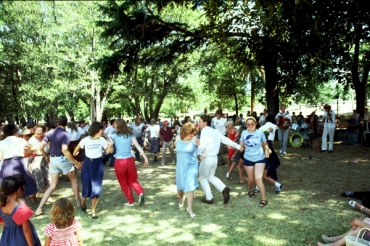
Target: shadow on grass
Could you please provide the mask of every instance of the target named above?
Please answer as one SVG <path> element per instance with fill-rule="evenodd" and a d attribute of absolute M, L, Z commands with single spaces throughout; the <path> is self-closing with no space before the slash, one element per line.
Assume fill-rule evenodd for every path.
<path fill-rule="evenodd" d="M 346 204 L 348 200 L 339 196 L 342 191 L 354 189 L 364 190 L 363 182 L 356 179 L 366 180 L 368 167 L 367 153 L 361 147 L 337 145 L 333 154 L 321 153 L 316 150 L 302 148 L 289 150 L 287 156 L 280 156 L 282 164 L 278 170 L 280 182 L 284 184 L 284 190 L 279 194 L 275 194 L 275 187 L 265 182 L 269 204 L 264 208 L 257 207 L 261 197 L 257 193 L 257 198 L 252 199 L 247 196 L 247 185 L 237 185 L 237 170 L 232 173 L 233 179 L 225 179 L 226 166 L 217 167 L 216 176 L 232 189 L 230 203 L 224 206 L 222 194 L 212 187 L 215 204 L 210 205 L 201 203 L 200 200 L 204 195 L 201 189 L 196 190 L 193 210 L 198 216 L 194 219 L 190 218 L 185 207 L 179 209 L 175 180 L 175 167 L 173 163 L 163 166 L 158 163 L 150 163 L 150 167 L 143 167 L 141 163 L 137 163 L 140 184 L 145 188 L 146 202 L 142 207 L 137 206 L 137 197 L 135 193 L 136 207 L 123 207 L 126 200 L 116 179 L 113 167 L 105 167 L 103 190 L 97 209 L 99 218 L 95 220 L 90 218 L 89 200 L 87 212 L 76 210 L 76 217 L 83 225 L 82 232 L 85 245 L 277 245 L 315 245 L 323 232 L 333 235 L 339 234 L 348 229 L 349 220 L 361 214 L 353 210 Z M 52 196 L 51 202 L 62 196 L 73 199 L 73 194 L 67 177 L 62 177 L 58 188 Z M 49 221 L 48 215 L 31 218 L 37 230 L 43 241 L 43 229 Z M 310 156 L 319 156 L 320 161 L 309 160 L 301 161 L 300 157 Z M 360 161 L 355 165 L 347 161 L 356 158 Z M 45 205 L 46 212 L 51 207 L 50 203 Z M 38 206 L 32 206 L 33 210 Z"/>

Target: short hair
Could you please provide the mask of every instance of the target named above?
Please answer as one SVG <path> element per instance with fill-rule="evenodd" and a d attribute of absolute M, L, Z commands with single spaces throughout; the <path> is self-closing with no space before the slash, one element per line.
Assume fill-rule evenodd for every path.
<path fill-rule="evenodd" d="M 93 137 L 102 129 L 104 129 L 103 123 L 102 125 L 100 122 L 93 122 L 90 127 L 89 130 L 89 134 L 92 138 Z"/>
<path fill-rule="evenodd" d="M 56 122 L 53 120 L 50 121 L 46 123 L 45 122 L 45 127 L 48 127 L 50 129 L 55 129 L 56 127 Z"/>
<path fill-rule="evenodd" d="M 35 130 L 39 128 L 41 128 L 44 133 L 45 133 L 46 129 L 45 125 L 43 124 L 37 124 L 34 128 Z"/>
<path fill-rule="evenodd" d="M 192 123 L 188 122 L 184 124 L 183 124 L 180 130 L 180 138 L 183 140 L 188 134 L 192 133 L 196 134 L 197 133 L 197 129 L 196 128 Z"/>
<path fill-rule="evenodd" d="M 64 127 L 67 126 L 68 120 L 66 116 L 59 116 L 57 120 L 57 124 Z"/>
<path fill-rule="evenodd" d="M 50 211 L 50 217 L 51 221 L 55 224 L 56 228 L 61 229 L 71 226 L 75 217 L 75 208 L 73 204 L 71 203 L 69 199 L 65 198 L 58 198 L 54 203 Z"/>
<path fill-rule="evenodd" d="M 216 112 L 216 114 L 221 114 L 222 116 L 222 110 L 220 109 L 219 108 Z"/>
<path fill-rule="evenodd" d="M 111 125 L 113 125 L 116 120 L 117 119 L 111 119 L 110 122 Z"/>
<path fill-rule="evenodd" d="M 331 106 L 329 104 L 325 104 L 324 107 L 324 109 L 331 109 Z"/>
<path fill-rule="evenodd" d="M 6 137 L 15 135 L 19 130 L 19 129 L 16 125 L 11 123 L 12 124 L 8 124 L 3 127 L 3 131 L 4 137 L 5 139 Z"/>
<path fill-rule="evenodd" d="M 210 117 L 207 116 L 207 115 L 203 115 L 199 117 L 203 120 L 202 121 L 207 123 L 207 126 L 211 126 L 211 121 Z"/>
<path fill-rule="evenodd" d="M 150 121 L 150 124 L 153 125 L 157 124 L 157 122 L 153 117 Z"/>
<path fill-rule="evenodd" d="M 26 125 L 27 129 L 35 128 L 35 126 L 36 124 L 32 122 L 30 123 L 29 123 Z"/>

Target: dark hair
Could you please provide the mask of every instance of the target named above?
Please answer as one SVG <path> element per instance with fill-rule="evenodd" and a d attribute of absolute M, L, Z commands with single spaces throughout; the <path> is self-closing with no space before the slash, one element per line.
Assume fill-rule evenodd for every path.
<path fill-rule="evenodd" d="M 50 121 L 46 123 L 45 122 L 45 127 L 46 127 L 50 130 L 51 129 L 55 129 L 56 128 L 56 124 L 54 120 Z"/>
<path fill-rule="evenodd" d="M 113 125 L 116 120 L 117 119 L 111 119 L 110 122 L 111 125 Z"/>
<path fill-rule="evenodd" d="M 67 127 L 71 129 L 71 132 L 76 131 L 77 133 L 78 130 L 75 122 L 71 121 L 69 123 L 68 121 Z"/>
<path fill-rule="evenodd" d="M 21 188 L 23 190 L 24 190 L 25 180 L 24 176 L 20 174 L 14 174 L 16 175 L 9 176 L 4 178 L 1 185 L 0 200 L 0 206 L 3 207 L 5 206 L 9 195 L 10 195 L 16 192 Z"/>
<path fill-rule="evenodd" d="M 218 109 L 215 114 L 221 114 L 222 116 L 222 110 L 220 109 Z"/>
<path fill-rule="evenodd" d="M 102 129 L 104 129 L 104 126 L 99 122 L 93 122 L 90 127 L 89 130 L 89 135 L 92 137 L 96 136 L 94 135 L 96 134 Z"/>
<path fill-rule="evenodd" d="M 132 135 L 131 129 L 127 127 L 126 121 L 120 118 L 116 120 L 116 134 L 119 135 L 123 135 L 127 138 L 131 135 Z"/>
<path fill-rule="evenodd" d="M 275 124 L 275 119 L 273 115 L 268 115 L 265 120 L 267 121 L 265 122 L 269 122 Z"/>
<path fill-rule="evenodd" d="M 14 134 L 16 134 L 19 130 L 19 128 L 14 124 L 8 124 L 4 126 L 3 129 L 4 138 L 8 137 L 9 136 L 14 136 Z"/>
<path fill-rule="evenodd" d="M 59 116 L 57 120 L 57 124 L 64 127 L 67 126 L 68 120 L 66 116 Z"/>
<path fill-rule="evenodd" d="M 26 125 L 28 130 L 29 129 L 30 129 L 35 127 L 36 125 L 36 124 L 32 122 L 30 123 L 29 123 Z"/>
<path fill-rule="evenodd" d="M 201 118 L 203 122 L 207 122 L 207 126 L 211 126 L 211 121 L 210 117 L 206 116 L 207 115 L 203 115 L 199 117 Z"/>

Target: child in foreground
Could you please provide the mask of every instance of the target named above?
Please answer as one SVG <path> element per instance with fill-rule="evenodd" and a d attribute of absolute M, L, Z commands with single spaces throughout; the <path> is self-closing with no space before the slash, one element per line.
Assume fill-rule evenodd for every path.
<path fill-rule="evenodd" d="M 7 246 L 11 245 L 24 246 L 41 246 L 39 238 L 33 225 L 29 220 L 34 213 L 25 203 L 20 204 L 18 198 L 21 197 L 24 191 L 25 179 L 20 173 L 15 175 L 9 176 L 4 178 L 1 185 L 0 202 L 0 220 L 3 230 L 0 242 L 0 246 Z"/>
<path fill-rule="evenodd" d="M 51 209 L 50 213 L 50 217 L 53 223 L 49 223 L 44 230 L 45 236 L 45 246 L 56 246 L 63 245 L 78 246 L 82 245 L 82 239 L 80 234 L 81 224 L 74 219 L 75 213 L 75 209 L 72 203 L 66 198 L 61 198 L 56 200 Z"/>

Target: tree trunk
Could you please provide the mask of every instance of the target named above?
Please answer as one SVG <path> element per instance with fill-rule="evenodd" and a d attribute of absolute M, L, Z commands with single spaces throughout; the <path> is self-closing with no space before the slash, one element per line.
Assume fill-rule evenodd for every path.
<path fill-rule="evenodd" d="M 238 102 L 237 93 L 234 94 L 235 106 L 236 116 L 238 117 L 239 116 L 238 111 Z"/>
<path fill-rule="evenodd" d="M 251 113 L 254 112 L 254 107 L 255 95 L 254 91 L 255 83 L 255 78 L 253 70 L 252 70 L 250 74 L 251 88 Z"/>
<path fill-rule="evenodd" d="M 265 75 L 266 79 L 265 80 L 266 98 L 268 113 L 271 115 L 275 116 L 279 111 L 279 103 L 278 88 L 278 84 L 277 65 L 276 60 L 272 61 L 273 60 L 269 60 L 264 63 L 265 70 Z"/>

